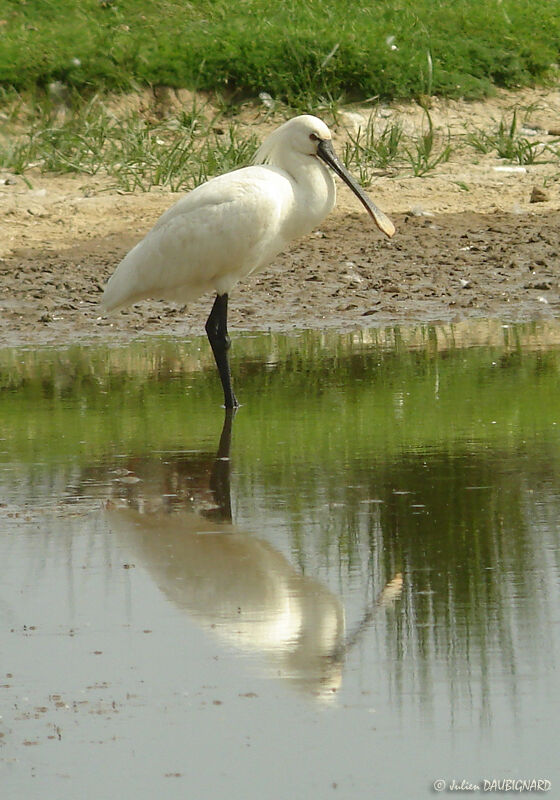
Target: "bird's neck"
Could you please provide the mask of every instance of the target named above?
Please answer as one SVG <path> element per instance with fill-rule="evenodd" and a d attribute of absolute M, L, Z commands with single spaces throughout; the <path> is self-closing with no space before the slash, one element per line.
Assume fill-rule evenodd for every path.
<path fill-rule="evenodd" d="M 293 183 L 297 210 L 298 208 L 296 226 L 301 225 L 302 231 L 297 231 L 295 235 L 304 235 L 312 231 L 333 209 L 336 199 L 336 189 L 334 177 L 327 167 L 317 158 L 313 156 L 301 156 L 297 168 L 290 172 L 290 176 Z"/>

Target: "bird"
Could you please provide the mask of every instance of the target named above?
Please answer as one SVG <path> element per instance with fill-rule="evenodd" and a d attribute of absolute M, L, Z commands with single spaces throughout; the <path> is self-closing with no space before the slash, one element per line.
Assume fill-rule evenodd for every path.
<path fill-rule="evenodd" d="M 111 312 L 148 298 L 186 303 L 212 291 L 216 294 L 205 328 L 222 384 L 225 409 L 236 409 L 239 405 L 233 390 L 228 354 L 231 343 L 227 326 L 228 298 L 236 283 L 265 267 L 291 242 L 311 233 L 334 208 L 336 199 L 335 173 L 349 186 L 382 232 L 391 238 L 395 231 L 393 223 L 370 199 L 335 154 L 329 127 L 316 116 L 305 114 L 291 118 L 269 134 L 258 149 L 251 165 L 219 175 L 196 187 L 163 213 L 143 239 L 124 257 L 106 284 L 101 304 L 105 312 Z"/>

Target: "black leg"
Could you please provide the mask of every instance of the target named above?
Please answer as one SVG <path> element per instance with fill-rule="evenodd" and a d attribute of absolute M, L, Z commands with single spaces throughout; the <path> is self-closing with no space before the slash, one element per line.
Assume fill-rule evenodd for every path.
<path fill-rule="evenodd" d="M 228 294 L 217 295 L 205 327 L 214 356 L 221 380 L 224 393 L 224 404 L 226 409 L 238 408 L 239 404 L 232 390 L 231 377 L 227 353 L 231 344 L 227 329 L 227 316 Z"/>

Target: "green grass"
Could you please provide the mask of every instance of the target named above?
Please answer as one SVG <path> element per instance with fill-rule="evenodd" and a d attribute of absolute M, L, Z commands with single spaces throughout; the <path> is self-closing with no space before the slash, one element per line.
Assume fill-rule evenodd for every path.
<path fill-rule="evenodd" d="M 350 6 L 341 0 L 268 0 L 245 0 L 236 4 L 222 0 L 104 0 L 4 0 L 0 13 L 0 94 L 3 131 L 0 140 L 0 166 L 23 175 L 34 165 L 42 171 L 109 175 L 112 187 L 123 191 L 146 190 L 162 184 L 174 190 L 187 190 L 216 174 L 249 162 L 258 142 L 230 115 L 226 122 L 222 112 L 234 110 L 238 103 L 265 93 L 273 111 L 309 110 L 337 121 L 339 109 L 348 101 L 395 98 L 417 98 L 421 102 L 432 93 L 473 98 L 492 92 L 494 86 L 514 87 L 554 77 L 560 57 L 560 6 L 548 0 L 457 0 L 453 2 L 416 0 L 403 4 L 395 0 Z M 372 125 L 353 135 L 344 152 L 346 162 L 366 185 L 379 170 L 427 175 L 452 155 L 450 140 L 434 129 L 427 111 L 422 131 L 407 137 L 398 123 L 388 123 L 381 132 Z M 137 113 L 115 115 L 102 103 L 105 91 L 133 90 L 145 85 L 162 85 L 212 91 L 212 111 L 194 105 L 175 116 L 163 118 Z M 471 131 L 465 142 L 477 151 L 494 153 L 517 164 L 542 160 L 543 147 L 520 134 L 516 117 L 501 122 L 495 133 Z M 546 156 L 558 160 L 559 153 L 549 147 Z"/>
<path fill-rule="evenodd" d="M 499 158 L 522 165 L 538 163 L 546 160 L 550 161 L 554 150 L 550 147 L 545 146 L 538 140 L 530 140 L 521 132 L 518 120 L 518 111 L 514 110 L 510 120 L 503 119 L 498 122 L 494 131 L 475 130 L 468 133 L 465 141 L 477 151 L 484 154 L 495 153 Z"/>
<path fill-rule="evenodd" d="M 403 128 L 399 121 L 385 124 L 382 130 L 377 134 L 375 127 L 375 119 L 372 115 L 365 128 L 360 127 L 355 133 L 350 132 L 348 141 L 345 145 L 343 157 L 346 164 L 356 175 L 362 184 L 369 184 L 376 170 L 388 171 L 397 167 L 402 157 L 402 149 L 405 139 Z"/>
<path fill-rule="evenodd" d="M 438 144 L 437 137 L 429 112 L 426 109 L 425 116 L 424 125 L 419 135 L 414 138 L 411 146 L 406 146 L 405 150 L 412 172 L 415 177 L 421 177 L 433 170 L 440 164 L 448 161 L 452 152 L 449 133 L 444 144 Z"/>
<path fill-rule="evenodd" d="M 126 191 L 148 191 L 155 186 L 167 186 L 173 191 L 188 190 L 216 175 L 249 163 L 258 145 L 257 136 L 244 131 L 233 119 L 222 120 L 219 113 L 205 115 L 204 109 L 194 106 L 164 120 L 154 120 L 136 112 L 118 116 L 111 112 L 99 97 L 95 97 L 60 120 L 56 117 L 56 109 L 46 104 L 41 104 L 32 109 L 27 121 L 29 127 L 23 135 L 6 137 L 0 141 L 0 166 L 22 175 L 34 166 L 43 172 L 95 174 L 101 173 L 111 179 L 108 188 Z"/>
<path fill-rule="evenodd" d="M 20 91 L 44 88 L 55 80 L 86 93 L 104 90 L 129 90 L 139 85 L 164 85 L 220 91 L 230 98 L 256 97 L 261 91 L 299 108 L 316 107 L 319 99 L 411 98 L 433 93 L 450 96 L 481 97 L 495 86 L 514 87 L 544 80 L 560 57 L 560 5 L 549 0 L 422 0 L 348 4 L 345 0 L 247 0 L 235 3 L 223 0 L 106 0 L 5 0 L 0 11 L 0 85 Z"/>
<path fill-rule="evenodd" d="M 0 167 L 24 176 L 29 184 L 33 168 L 48 172 L 103 176 L 106 190 L 147 191 L 156 186 L 164 186 L 174 191 L 187 191 L 214 176 L 250 163 L 259 143 L 258 137 L 236 117 L 193 100 L 192 105 L 161 119 L 150 112 L 114 113 L 102 97 L 96 96 L 85 102 L 79 95 L 71 98 L 73 109 L 59 116 L 56 104 L 41 102 L 20 113 L 19 119 L 3 124 L 6 131 L 0 138 Z M 341 153 L 345 163 L 363 185 L 369 186 L 378 174 L 426 176 L 450 159 L 456 149 L 466 146 L 479 153 L 491 154 L 515 164 L 560 163 L 558 141 L 543 143 L 539 138 L 528 140 L 517 122 L 518 112 L 499 121 L 493 130 L 473 129 L 463 136 L 452 138 L 449 131 L 435 130 L 429 111 L 425 109 L 423 122 L 414 133 L 406 133 L 399 120 L 379 124 L 375 108 L 367 124 L 348 136 Z M 334 106 L 323 111 L 336 120 L 337 110 Z"/>
<path fill-rule="evenodd" d="M 436 132 L 428 109 L 424 113 L 424 122 L 418 133 L 408 137 L 404 132 L 400 121 L 386 123 L 381 131 L 376 132 L 375 115 L 371 116 L 366 126 L 358 129 L 356 133 L 349 133 L 349 139 L 345 146 L 343 155 L 345 163 L 358 177 L 362 184 L 369 185 L 375 174 L 380 172 L 409 173 L 416 177 L 423 177 L 440 165 L 448 161 L 452 153 L 451 139 L 449 133 L 445 136 Z"/>

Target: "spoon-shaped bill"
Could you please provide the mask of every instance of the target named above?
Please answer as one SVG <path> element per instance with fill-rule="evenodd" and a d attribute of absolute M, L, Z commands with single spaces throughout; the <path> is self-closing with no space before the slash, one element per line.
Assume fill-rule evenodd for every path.
<path fill-rule="evenodd" d="M 395 232 L 395 227 L 391 221 L 370 199 L 340 161 L 335 153 L 330 140 L 320 140 L 317 151 L 318 156 L 336 172 L 343 181 L 348 185 L 364 206 L 380 230 L 385 233 L 388 237 L 392 237 Z"/>

